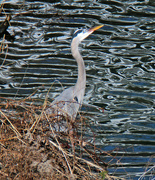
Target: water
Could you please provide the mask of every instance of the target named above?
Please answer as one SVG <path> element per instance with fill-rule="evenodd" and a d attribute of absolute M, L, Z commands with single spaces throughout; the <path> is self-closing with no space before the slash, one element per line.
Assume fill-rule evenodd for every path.
<path fill-rule="evenodd" d="M 8 28 L 8 32 L 15 35 L 15 42 L 7 41 L 4 42 L 9 46 L 7 56 L 5 59 L 6 49 L 0 56 L 0 62 L 1 66 L 0 75 L 0 93 L 2 97 L 20 98 L 27 97 L 37 90 L 37 93 L 31 97 L 35 99 L 44 99 L 50 87 L 51 88 L 49 101 L 62 92 L 61 82 L 64 88 L 70 87 L 75 84 L 77 75 L 77 66 L 75 60 L 71 57 L 70 45 L 73 32 L 79 28 L 92 27 L 96 25 L 104 24 L 104 27 L 94 33 L 84 41 L 80 47 L 81 52 L 85 61 L 87 73 L 87 83 L 86 94 L 84 100 L 84 106 L 82 109 L 85 113 L 96 135 L 96 146 L 105 151 L 110 151 L 115 158 L 101 156 L 102 160 L 112 165 L 108 169 L 110 174 L 128 179 L 153 179 L 154 178 L 155 150 L 155 108 L 154 104 L 155 100 L 155 47 L 154 43 L 155 39 L 155 4 L 154 0 L 123 0 L 111 1 L 107 0 L 93 1 L 28 1 L 6 1 L 4 8 L 6 13 L 13 13 L 10 27 Z M 4 12 L 0 16 L 2 21 L 5 19 Z M 89 110 L 88 105 L 92 105 L 96 107 Z M 144 178 L 141 176 L 150 169 L 150 171 L 146 174 Z M 93 132 L 88 132 L 89 136 Z"/>

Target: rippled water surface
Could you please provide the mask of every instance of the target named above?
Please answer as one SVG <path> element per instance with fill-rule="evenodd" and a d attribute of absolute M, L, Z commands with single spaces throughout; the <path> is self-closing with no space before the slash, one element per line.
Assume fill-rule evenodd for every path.
<path fill-rule="evenodd" d="M 79 28 L 85 28 L 92 27 L 96 25 L 104 24 L 104 27 L 98 30 L 89 37 L 81 44 L 80 49 L 86 64 L 87 76 L 87 85 L 83 108 L 82 108 L 90 122 L 92 128 L 96 135 L 96 146 L 106 151 L 112 151 L 117 156 L 111 161 L 111 157 L 106 156 L 100 157 L 106 162 L 110 163 L 109 172 L 111 174 L 129 179 L 144 179 L 142 176 L 146 171 L 151 170 L 145 175 L 145 179 L 153 179 L 155 176 L 153 167 L 155 163 L 155 104 L 155 18 L 155 0 L 117 0 L 75 1 L 71 0 L 59 1 L 41 1 L 23 1 L 5 1 L 4 9 L 6 13 L 12 13 L 11 26 L 7 29 L 11 35 L 15 35 L 15 41 L 4 40 L 8 48 L 7 57 L 6 50 L 0 54 L 0 95 L 4 97 L 19 98 L 31 95 L 34 91 L 38 90 L 31 98 L 44 100 L 47 93 L 50 88 L 50 101 L 63 91 L 62 84 L 64 88 L 69 87 L 75 84 L 77 75 L 77 65 L 70 52 L 70 45 L 73 32 Z M 5 19 L 4 10 L 0 16 L 1 22 Z M 88 107 L 91 105 L 94 107 L 90 111 Z"/>

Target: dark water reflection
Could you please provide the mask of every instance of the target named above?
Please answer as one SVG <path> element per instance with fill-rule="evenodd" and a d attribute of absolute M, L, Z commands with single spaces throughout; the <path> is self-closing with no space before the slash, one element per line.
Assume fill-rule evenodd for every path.
<path fill-rule="evenodd" d="M 61 82 L 65 88 L 72 85 L 76 82 L 77 70 L 77 65 L 70 52 L 70 46 L 72 34 L 77 28 L 91 27 L 95 25 L 104 24 L 105 26 L 93 34 L 82 43 L 81 47 L 81 51 L 85 60 L 87 73 L 87 86 L 83 109 L 87 116 L 96 135 L 96 146 L 104 150 L 114 150 L 113 153 L 117 152 L 117 157 L 111 162 L 111 166 L 108 171 L 115 175 L 129 179 L 138 179 L 147 170 L 152 167 L 155 160 L 153 156 L 155 153 L 155 112 L 154 108 L 155 96 L 155 33 L 155 4 L 154 0 L 129 0 L 125 1 L 121 0 L 114 1 L 104 0 L 90 2 L 90 1 L 27 1 L 7 1 L 4 6 L 5 12 L 14 14 L 11 21 L 11 25 L 8 30 L 10 34 L 15 34 L 15 42 L 5 41 L 9 46 L 7 56 L 4 63 L 5 53 L 0 54 L 0 64 L 2 64 L 0 72 L 0 92 L 1 96 L 15 98 L 29 96 L 37 89 L 37 93 L 32 98 L 44 99 L 50 87 L 50 98 L 51 100 L 62 91 Z M 104 108 L 105 112 L 99 111 L 95 109 L 89 111 L 87 104 L 96 106 L 96 108 Z M 153 177 L 153 168 L 144 178 L 149 179 Z M 103 156 L 104 161 L 109 162 L 112 158 Z M 5 19 L 4 12 L 1 15 L 1 21 Z M 54 86 L 50 85 L 55 81 Z"/>

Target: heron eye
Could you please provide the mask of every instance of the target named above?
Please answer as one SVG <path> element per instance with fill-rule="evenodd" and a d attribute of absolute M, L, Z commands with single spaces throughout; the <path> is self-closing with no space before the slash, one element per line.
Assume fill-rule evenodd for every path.
<path fill-rule="evenodd" d="M 74 99 L 77 103 L 78 101 L 78 99 L 76 95 L 74 98 Z"/>

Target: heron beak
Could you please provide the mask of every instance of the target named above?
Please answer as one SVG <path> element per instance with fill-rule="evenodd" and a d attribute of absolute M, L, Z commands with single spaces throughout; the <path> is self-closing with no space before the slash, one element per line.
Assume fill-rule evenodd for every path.
<path fill-rule="evenodd" d="M 82 40 L 89 36 L 91 34 L 95 31 L 99 29 L 105 25 L 99 25 L 101 26 L 97 26 L 89 29 L 83 34 Z"/>
<path fill-rule="evenodd" d="M 88 32 L 92 32 L 91 33 L 99 29 L 105 25 L 99 25 L 101 26 L 97 26 L 89 29 Z"/>

